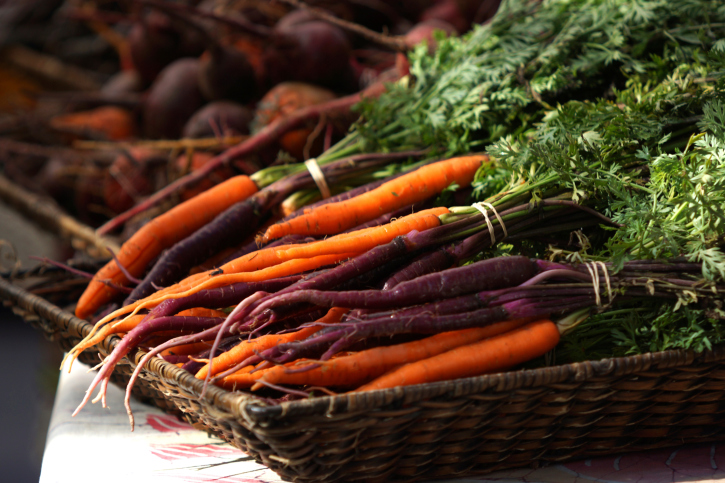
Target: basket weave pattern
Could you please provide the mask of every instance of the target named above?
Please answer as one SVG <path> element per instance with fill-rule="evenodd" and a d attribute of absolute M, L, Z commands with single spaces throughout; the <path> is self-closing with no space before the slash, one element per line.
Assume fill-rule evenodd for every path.
<path fill-rule="evenodd" d="M 200 423 L 289 480 L 304 482 L 369 480 L 404 481 L 474 475 L 512 467 L 533 466 L 595 456 L 725 439 L 725 349 L 721 347 L 698 355 L 688 351 L 670 351 L 492 375 L 438 383 L 268 405 L 260 399 L 210 386 L 204 398 L 200 398 L 203 382 L 175 366 L 158 359 L 151 360 L 138 384 L 139 395 L 170 411 L 182 411 L 189 420 Z M 91 325 L 0 279 L 0 297 L 7 300 L 31 322 L 68 349 L 88 332 Z M 117 367 L 124 380 L 141 354 L 136 354 L 134 361 Z M 110 338 L 98 349 L 101 354 L 108 353 L 116 342 Z M 94 364 L 99 354 L 90 352 Z"/>

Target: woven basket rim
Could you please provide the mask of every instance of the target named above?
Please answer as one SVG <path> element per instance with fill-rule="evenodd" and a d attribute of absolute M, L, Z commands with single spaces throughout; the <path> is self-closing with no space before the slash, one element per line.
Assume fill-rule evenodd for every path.
<path fill-rule="evenodd" d="M 546 385 L 576 383 L 614 376 L 620 376 L 657 369 L 673 368 L 699 363 L 709 363 L 725 359 L 725 344 L 701 353 L 690 350 L 672 350 L 531 369 L 527 369 L 396 388 L 318 397 L 308 399 L 271 404 L 264 399 L 248 393 L 232 392 L 213 385 L 208 386 L 202 399 L 204 382 L 188 372 L 159 358 L 151 359 L 144 369 L 149 375 L 178 388 L 187 397 L 198 401 L 223 417 L 231 417 L 245 421 L 250 426 L 266 426 L 279 419 L 317 415 L 321 416 L 339 413 L 361 413 L 395 406 L 399 407 L 443 396 L 453 398 L 486 392 L 497 393 L 531 389 Z M 71 327 L 83 338 L 92 329 L 93 325 L 0 277 L 0 297 L 28 311 L 44 318 L 64 328 Z M 101 344 L 103 351 L 111 352 L 121 338 L 111 335 Z M 138 350 L 130 362 L 134 367 L 145 353 Z"/>

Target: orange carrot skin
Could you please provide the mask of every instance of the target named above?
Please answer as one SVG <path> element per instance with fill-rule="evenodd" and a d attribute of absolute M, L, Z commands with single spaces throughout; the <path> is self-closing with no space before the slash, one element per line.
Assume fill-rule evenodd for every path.
<path fill-rule="evenodd" d="M 284 334 L 271 334 L 263 336 L 247 341 L 243 341 L 228 351 L 221 354 L 214 358 L 212 364 L 212 376 L 220 373 L 243 361 L 257 352 L 261 352 L 282 343 L 290 342 L 304 339 L 320 330 L 323 327 L 317 326 L 309 326 L 301 329 L 297 331 Z M 317 320 L 318 323 L 331 324 L 339 322 L 344 314 L 350 310 L 344 308 L 332 307 L 325 316 Z M 197 379 L 205 379 L 209 373 L 209 363 L 200 369 L 196 374 Z"/>
<path fill-rule="evenodd" d="M 296 245 L 278 250 L 278 256 L 285 259 L 300 258 L 306 258 L 321 251 L 325 253 L 339 253 L 349 251 L 367 251 L 379 245 L 388 243 L 398 236 L 404 235 L 414 230 L 423 231 L 440 225 L 439 216 L 450 212 L 446 207 L 439 207 L 425 210 L 397 219 L 385 225 L 367 228 L 354 232 L 334 236 L 322 241 Z"/>
<path fill-rule="evenodd" d="M 165 249 L 182 240 L 212 220 L 220 213 L 235 203 L 245 199 L 258 191 L 256 184 L 247 176 L 241 175 L 232 178 L 189 200 L 178 205 L 167 212 L 155 218 L 139 230 L 124 244 L 117 256 L 121 264 L 134 276 L 140 276 L 150 262 L 154 259 Z M 99 307 L 111 301 L 119 292 L 100 281 L 107 280 L 119 285 L 127 285 L 128 281 L 113 259 L 97 273 L 82 295 L 76 307 L 76 316 L 82 319 L 90 317 Z"/>
<path fill-rule="evenodd" d="M 283 366 L 276 366 L 265 374 L 264 381 L 277 384 L 356 387 L 404 364 L 432 357 L 455 348 L 516 329 L 530 321 L 526 319 L 515 319 L 475 328 L 440 333 L 420 340 L 389 346 L 369 349 L 347 356 L 339 357 L 325 362 L 319 367 L 303 372 L 288 373 Z"/>
<path fill-rule="evenodd" d="M 447 208 L 443 207 L 423 211 L 409 215 L 389 224 L 335 236 L 316 242 L 301 244 L 285 245 L 259 250 L 229 262 L 219 268 L 224 274 L 260 270 L 279 263 L 295 259 L 349 252 L 362 252 L 380 244 L 388 242 L 397 236 L 415 229 L 422 231 L 429 228 L 440 225 L 439 215 L 449 212 Z"/>
<path fill-rule="evenodd" d="M 435 356 L 402 366 L 387 373 L 355 390 L 357 392 L 433 382 L 480 375 L 502 371 L 542 355 L 555 347 L 560 339 L 560 333 L 556 325 L 549 320 L 537 320 L 509 332 L 474 343 L 459 347 Z"/>
<path fill-rule="evenodd" d="M 240 370 L 215 382 L 216 385 L 228 390 L 232 391 L 240 389 L 245 389 L 250 387 L 257 382 L 257 380 L 264 376 L 270 369 L 262 369 L 254 372 L 250 372 L 255 366 L 248 366 Z"/>
<path fill-rule="evenodd" d="M 52 127 L 63 130 L 65 129 L 76 130 L 80 132 L 88 131 L 90 133 L 103 134 L 108 140 L 117 141 L 127 140 L 136 136 L 138 129 L 134 120 L 133 115 L 129 110 L 114 106 L 103 106 L 91 110 L 59 115 L 52 118 L 50 124 Z"/>
<path fill-rule="evenodd" d="M 394 210 L 426 199 L 441 192 L 452 183 L 467 187 L 473 180 L 476 172 L 489 157 L 482 155 L 473 155 L 464 157 L 454 158 L 424 166 L 412 172 L 385 183 L 377 188 L 345 201 L 327 204 L 311 210 L 296 218 L 269 227 L 262 238 L 267 241 L 291 234 L 329 235 L 339 233 Z"/>

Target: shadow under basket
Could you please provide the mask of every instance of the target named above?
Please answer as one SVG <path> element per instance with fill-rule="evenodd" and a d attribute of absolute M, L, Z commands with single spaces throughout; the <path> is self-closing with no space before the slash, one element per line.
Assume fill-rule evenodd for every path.
<path fill-rule="evenodd" d="M 183 413 L 186 419 L 226 440 L 288 480 L 305 482 L 371 480 L 405 481 L 478 475 L 511 467 L 537 466 L 590 457 L 725 439 L 725 350 L 721 347 L 700 354 L 678 350 L 482 376 L 451 381 L 269 405 L 257 397 L 212 387 L 200 398 L 203 382 L 182 370 L 159 359 L 152 360 L 144 370 L 135 395 L 173 413 Z M 89 332 L 92 325 L 0 278 L 0 296 L 29 322 L 67 350 Z M 94 351 L 88 351 L 83 359 L 93 365 L 113 348 L 119 339 L 111 337 Z M 124 384 L 141 354 L 117 366 L 115 383 Z"/>

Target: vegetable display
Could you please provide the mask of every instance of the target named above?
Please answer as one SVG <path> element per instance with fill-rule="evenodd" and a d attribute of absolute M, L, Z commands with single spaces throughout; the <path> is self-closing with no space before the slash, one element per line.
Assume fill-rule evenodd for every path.
<path fill-rule="evenodd" d="M 113 333 L 123 339 L 98 367 L 98 373 L 76 413 L 90 400 L 105 402 L 106 387 L 117 363 L 137 349 L 144 351 L 128 384 L 126 406 L 133 425 L 129 393 L 147 362 L 159 356 L 210 384 L 264 398 L 266 403 L 435 382 L 530 367 L 678 348 L 702 351 L 724 342 L 725 226 L 725 7 L 713 0 L 631 2 L 622 0 L 510 0 L 479 3 L 479 24 L 448 18 L 456 27 L 428 21 L 437 10 L 415 12 L 417 23 L 399 36 L 383 35 L 344 19 L 343 10 L 333 12 L 290 0 L 298 8 L 263 26 L 189 6 L 140 0 L 133 2 L 145 16 L 133 31 L 149 40 L 185 25 L 200 33 L 208 52 L 200 59 L 157 46 L 159 58 L 174 57 L 173 63 L 131 55 L 140 76 L 153 84 L 141 104 L 148 137 L 178 137 L 186 121 L 206 102 L 222 98 L 249 103 L 252 95 L 262 94 L 247 136 L 226 148 L 217 143 L 202 168 L 175 177 L 127 210 L 104 220 L 98 233 L 130 230 L 117 256 L 97 273 L 75 305 L 76 315 L 94 322 L 94 330 L 66 355 L 66 365 Z M 220 71 L 238 56 L 249 92 L 229 94 Z M 177 204 L 174 197 L 224 167 L 237 174 Z M 165 111 L 168 71 L 183 68 L 174 78 L 190 112 Z M 214 39 L 207 21 L 230 30 L 230 38 Z M 258 47 L 244 52 L 232 47 L 235 36 Z M 361 68 L 364 56 L 384 61 Z M 148 220 L 134 232 L 132 217 Z"/>

